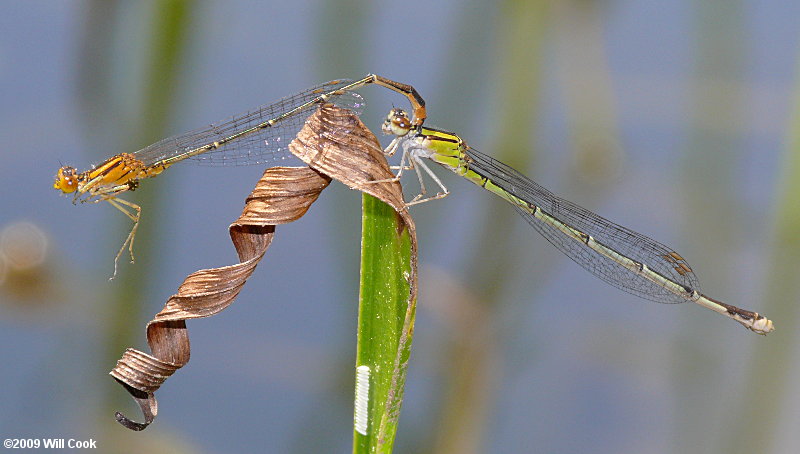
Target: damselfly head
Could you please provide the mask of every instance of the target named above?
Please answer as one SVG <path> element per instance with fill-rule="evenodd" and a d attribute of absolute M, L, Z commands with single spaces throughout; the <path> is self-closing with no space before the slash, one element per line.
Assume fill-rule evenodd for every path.
<path fill-rule="evenodd" d="M 403 109 L 397 108 L 390 109 L 390 111 L 382 126 L 382 133 L 389 135 L 394 135 L 400 137 L 404 136 L 412 129 L 412 123 L 408 115 Z"/>
<path fill-rule="evenodd" d="M 75 168 L 70 166 L 62 166 L 58 171 L 53 185 L 54 189 L 60 190 L 64 193 L 70 193 L 75 192 L 78 188 L 78 174 Z"/>

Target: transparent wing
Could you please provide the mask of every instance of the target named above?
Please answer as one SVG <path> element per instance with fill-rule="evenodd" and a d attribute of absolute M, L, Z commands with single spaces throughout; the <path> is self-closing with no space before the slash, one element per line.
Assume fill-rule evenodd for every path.
<path fill-rule="evenodd" d="M 348 80 L 337 80 L 315 86 L 294 95 L 197 130 L 164 139 L 136 152 L 136 155 L 147 167 L 171 159 L 176 160 L 186 159 L 207 165 L 249 165 L 269 163 L 293 157 L 287 147 L 308 118 L 322 102 L 331 102 L 341 107 L 361 113 L 365 104 L 363 98 L 355 92 L 335 92 L 352 81 Z M 216 142 L 220 144 L 218 147 L 206 150 L 200 149 Z M 330 134 L 345 134 L 349 131 L 331 131 Z"/>
<path fill-rule="evenodd" d="M 699 290 L 699 280 L 680 255 L 664 245 L 646 236 L 619 225 L 569 201 L 559 197 L 510 167 L 476 150 L 470 148 L 467 153 L 474 161 L 469 165 L 470 169 L 488 178 L 497 185 L 518 198 L 537 206 L 546 213 L 563 223 L 591 236 L 598 242 L 622 255 L 645 265 L 651 270 L 689 290 Z M 534 216 L 523 207 L 514 206 L 521 216 L 553 245 L 581 266 L 604 281 L 631 294 L 662 303 L 682 303 L 686 300 L 592 249 L 582 242 L 565 234 L 555 226 Z"/>

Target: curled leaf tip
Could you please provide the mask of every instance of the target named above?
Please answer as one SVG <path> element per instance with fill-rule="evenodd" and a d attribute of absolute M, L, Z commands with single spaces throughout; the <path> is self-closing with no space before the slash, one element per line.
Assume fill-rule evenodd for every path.
<path fill-rule="evenodd" d="M 228 229 L 240 260 L 237 264 L 216 268 L 200 270 L 189 275 L 179 287 L 177 293 L 169 298 L 162 309 L 147 325 L 147 339 L 152 355 L 133 349 L 127 349 L 110 374 L 127 390 L 139 405 L 145 417 L 145 423 L 134 422 L 117 411 L 116 420 L 128 429 L 140 431 L 152 422 L 157 414 L 157 404 L 154 393 L 166 379 L 190 360 L 190 345 L 185 320 L 211 316 L 227 308 L 234 300 L 264 255 L 272 240 L 276 224 L 291 222 L 301 217 L 329 183 L 329 178 L 307 167 L 290 168 L 274 167 L 266 171 L 248 199 L 241 215 Z"/>
<path fill-rule="evenodd" d="M 148 427 L 150 423 L 138 423 L 129 419 L 119 412 L 115 412 L 115 418 L 118 423 L 131 430 L 136 431 L 141 431 Z"/>

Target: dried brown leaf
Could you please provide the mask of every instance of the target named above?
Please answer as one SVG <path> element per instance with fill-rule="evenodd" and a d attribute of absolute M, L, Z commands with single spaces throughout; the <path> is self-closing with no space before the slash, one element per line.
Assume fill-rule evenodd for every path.
<path fill-rule="evenodd" d="M 266 171 L 247 200 L 240 218 L 230 226 L 229 231 L 240 260 L 237 264 L 219 268 L 200 270 L 188 276 L 175 294 L 167 302 L 162 310 L 147 324 L 147 337 L 152 355 L 131 348 L 127 349 L 110 374 L 128 390 L 140 406 L 145 417 L 144 423 L 137 423 L 117 412 L 117 420 L 131 430 L 141 430 L 151 423 L 157 414 L 157 404 L 154 393 L 167 378 L 189 361 L 190 347 L 185 320 L 213 315 L 228 307 L 233 301 L 265 253 L 274 235 L 275 225 L 291 222 L 302 216 L 330 182 L 329 178 L 307 167 L 292 168 L 274 167 Z"/>
<path fill-rule="evenodd" d="M 393 207 L 413 228 L 413 222 L 408 214 L 399 181 L 392 181 L 394 176 L 387 163 L 380 144 L 375 136 L 361 121 L 359 117 L 348 110 L 329 104 L 323 106 L 307 120 L 306 124 L 289 147 L 290 151 L 310 167 L 339 181 L 350 187 L 372 195 Z"/>

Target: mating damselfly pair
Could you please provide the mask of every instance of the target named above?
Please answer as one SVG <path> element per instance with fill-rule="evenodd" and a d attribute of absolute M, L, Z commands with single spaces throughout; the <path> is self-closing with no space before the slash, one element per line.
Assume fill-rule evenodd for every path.
<path fill-rule="evenodd" d="M 133 228 L 115 258 L 114 273 L 118 259 L 127 247 L 133 260 L 133 243 L 141 210 L 139 206 L 118 197 L 123 192 L 134 190 L 142 179 L 156 176 L 173 164 L 188 159 L 214 164 L 255 164 L 272 162 L 285 157 L 287 145 L 318 106 L 328 102 L 360 112 L 364 100 L 353 91 L 372 83 L 405 95 L 413 107 L 411 118 L 403 109 L 392 109 L 382 126 L 382 131 L 395 137 L 386 150 L 387 155 L 402 150 L 402 156 L 397 178 L 401 176 L 404 169 L 415 169 L 423 191 L 406 204 L 411 205 L 444 197 L 450 192 L 422 158 L 433 161 L 508 201 L 530 225 L 556 247 L 577 263 L 609 284 L 640 297 L 663 303 L 678 303 L 690 301 L 729 317 L 758 334 L 767 334 L 774 329 L 773 322 L 759 314 L 720 302 L 700 293 L 698 280 L 692 269 L 681 255 L 653 239 L 621 226 L 554 194 L 510 167 L 468 146 L 461 137 L 453 133 L 424 126 L 426 115 L 424 100 L 413 87 L 376 75 L 370 75 L 358 80 L 338 80 L 321 84 L 279 101 L 196 131 L 165 139 L 136 152 L 116 155 L 84 172 L 65 166 L 58 169 L 54 188 L 66 193 L 74 193 L 74 201 L 89 202 L 108 201 L 133 221 Z M 441 190 L 435 196 L 425 197 L 423 172 L 435 181 Z M 347 134 L 349 131 L 332 131 L 331 134 Z"/>

